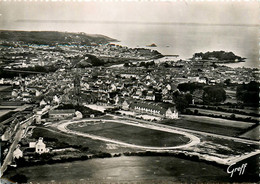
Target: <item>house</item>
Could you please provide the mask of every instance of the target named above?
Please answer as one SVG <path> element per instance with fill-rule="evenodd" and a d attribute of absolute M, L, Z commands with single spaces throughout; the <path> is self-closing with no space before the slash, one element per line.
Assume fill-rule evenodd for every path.
<path fill-rule="evenodd" d="M 169 90 L 167 88 L 163 88 L 165 89 L 162 89 L 162 94 L 164 95 L 168 94 Z"/>
<path fill-rule="evenodd" d="M 174 107 L 170 108 L 169 107 L 165 113 L 165 117 L 171 119 L 177 119 L 178 117 L 178 110 L 177 112 L 176 107 L 172 108 Z"/>
<path fill-rule="evenodd" d="M 137 78 L 137 75 L 136 74 L 128 73 L 123 73 L 119 75 L 123 78 Z"/>
<path fill-rule="evenodd" d="M 76 117 L 73 118 L 75 119 L 82 119 L 83 117 L 82 113 L 80 111 L 76 111 L 75 113 Z"/>
<path fill-rule="evenodd" d="M 166 95 L 162 95 L 162 101 L 168 103 L 174 103 L 173 100 L 173 96 L 168 94 Z"/>
<path fill-rule="evenodd" d="M 117 94 L 114 98 L 115 105 L 118 105 L 119 101 L 119 98 Z"/>
<path fill-rule="evenodd" d="M 37 97 L 41 95 L 42 93 L 40 91 L 36 90 L 35 93 L 36 98 Z"/>
<path fill-rule="evenodd" d="M 129 110 L 130 103 L 126 100 L 122 103 L 122 109 L 125 110 Z"/>
<path fill-rule="evenodd" d="M 149 100 L 154 101 L 155 99 L 155 95 L 153 93 L 149 93 L 149 91 L 146 96 L 146 100 Z"/>
<path fill-rule="evenodd" d="M 16 159 L 14 158 L 19 159 L 21 157 L 23 157 L 23 151 L 21 151 L 20 146 L 21 145 L 17 145 L 17 148 L 14 150 L 13 155 L 13 159 Z"/>
<path fill-rule="evenodd" d="M 10 127 L 7 127 L 6 131 L 4 133 L 1 137 L 1 138 L 2 141 L 6 141 L 10 140 L 11 136 L 12 136 L 13 132 Z"/>
<path fill-rule="evenodd" d="M 54 97 L 53 95 L 53 103 L 55 104 L 59 104 L 60 103 L 60 99 L 55 95 Z"/>
<path fill-rule="evenodd" d="M 58 109 L 56 110 L 50 110 L 49 113 L 49 118 L 56 119 L 60 120 L 61 119 L 71 118 L 74 117 L 75 113 L 75 109 Z"/>
<path fill-rule="evenodd" d="M 35 152 L 40 154 L 45 153 L 47 153 L 51 150 L 48 148 L 46 148 L 46 144 L 43 142 L 43 138 L 41 137 L 39 137 L 38 141 L 34 142 L 30 142 L 29 144 L 29 148 L 35 148 Z"/>

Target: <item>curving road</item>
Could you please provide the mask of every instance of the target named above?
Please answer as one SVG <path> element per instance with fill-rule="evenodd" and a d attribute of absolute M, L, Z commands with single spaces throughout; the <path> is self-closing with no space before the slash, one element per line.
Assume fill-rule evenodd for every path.
<path fill-rule="evenodd" d="M 80 136 L 87 137 L 93 139 L 99 140 L 112 143 L 121 145 L 133 148 L 145 149 L 145 150 L 149 149 L 150 150 L 170 150 L 174 149 L 185 148 L 196 145 L 196 144 L 200 143 L 200 139 L 197 137 L 193 135 L 186 132 L 183 132 L 163 127 L 159 127 L 154 125 L 142 124 L 134 122 L 125 121 L 121 120 L 120 121 L 116 120 L 87 119 L 88 120 L 84 120 L 69 122 L 65 122 L 58 125 L 57 128 L 61 131 L 68 133 L 73 134 Z M 91 122 L 96 121 L 111 122 L 124 124 L 141 127 L 151 129 L 167 132 L 176 134 L 180 134 L 185 136 L 189 138 L 190 140 L 187 144 L 179 145 L 180 146 L 162 147 L 158 147 L 144 146 L 132 144 L 117 140 L 99 136 L 91 134 L 74 131 L 67 128 L 68 124 L 73 124 L 81 122 L 87 122 L 89 121 Z"/>

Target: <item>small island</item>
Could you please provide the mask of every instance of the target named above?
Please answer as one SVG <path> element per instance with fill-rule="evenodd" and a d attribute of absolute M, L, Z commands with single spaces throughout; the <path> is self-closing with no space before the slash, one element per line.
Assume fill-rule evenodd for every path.
<path fill-rule="evenodd" d="M 149 47 L 156 47 L 158 46 L 154 43 L 151 44 L 146 46 Z"/>
<path fill-rule="evenodd" d="M 198 60 L 211 61 L 217 63 L 230 63 L 245 62 L 245 59 L 247 58 L 243 58 L 234 54 L 233 52 L 218 51 L 214 51 L 210 52 L 209 51 L 205 53 L 199 52 L 201 53 L 195 53 L 192 58 L 192 60 Z"/>

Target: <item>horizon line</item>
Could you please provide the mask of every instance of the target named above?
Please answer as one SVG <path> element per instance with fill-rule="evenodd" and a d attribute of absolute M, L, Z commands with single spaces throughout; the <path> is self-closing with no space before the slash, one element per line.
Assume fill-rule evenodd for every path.
<path fill-rule="evenodd" d="M 111 24 L 138 24 L 157 25 L 186 25 L 211 26 L 249 26 L 253 27 L 260 26 L 260 24 L 237 24 L 219 23 L 204 23 L 186 22 L 147 22 L 129 21 L 102 21 L 84 20 L 52 20 L 28 19 L 19 19 L 14 22 L 48 22 L 59 23 L 57 22 L 64 23 L 94 23 Z"/>

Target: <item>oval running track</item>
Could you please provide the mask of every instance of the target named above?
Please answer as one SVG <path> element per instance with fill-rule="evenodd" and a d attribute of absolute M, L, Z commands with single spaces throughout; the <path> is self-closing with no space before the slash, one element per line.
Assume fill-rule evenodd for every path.
<path fill-rule="evenodd" d="M 121 121 L 115 120 L 87 119 L 86 120 L 82 120 L 66 122 L 62 123 L 57 126 L 58 129 L 63 132 L 80 136 L 90 138 L 96 140 L 100 140 L 106 142 L 117 144 L 133 148 L 145 149 L 146 150 L 170 150 L 174 149 L 185 148 L 193 146 L 199 143 L 200 143 L 200 139 L 197 137 L 189 133 L 170 129 L 169 128 L 161 127 L 153 125 L 143 124 L 128 121 L 120 120 Z M 177 134 L 183 135 L 189 138 L 191 140 L 186 144 L 176 146 L 166 147 L 160 147 L 144 146 L 132 144 L 117 140 L 104 137 L 95 135 L 71 130 L 67 128 L 68 125 L 83 122 L 94 122 L 96 121 L 111 122 L 125 124 L 135 126 L 151 129 Z"/>

